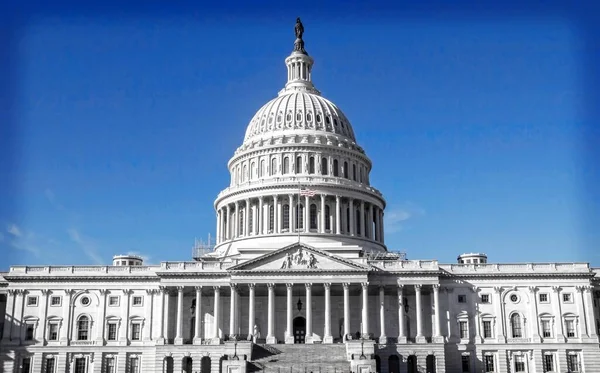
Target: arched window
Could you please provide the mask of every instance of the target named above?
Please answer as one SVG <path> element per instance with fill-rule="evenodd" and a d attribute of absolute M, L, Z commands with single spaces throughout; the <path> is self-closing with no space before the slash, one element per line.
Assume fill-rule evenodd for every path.
<path fill-rule="evenodd" d="M 248 210 L 248 215 L 249 231 L 245 233 L 247 234 L 245 235 L 249 235 L 251 234 L 249 233 L 254 231 L 253 227 L 254 221 L 252 206 L 248 206 L 246 207 Z"/>
<path fill-rule="evenodd" d="M 338 159 L 334 159 L 333 164 L 333 176 L 338 177 L 339 175 Z"/>
<path fill-rule="evenodd" d="M 345 213 L 346 221 L 346 233 L 349 233 L 350 231 L 350 209 L 348 206 L 346 209 L 346 215 Z"/>
<path fill-rule="evenodd" d="M 355 213 L 356 231 L 355 230 L 356 235 L 360 235 L 361 233 L 361 217 L 360 210 L 358 209 L 356 209 Z"/>
<path fill-rule="evenodd" d="M 238 223 L 239 221 L 238 228 L 238 236 L 240 236 L 244 235 L 244 210 L 240 210 L 238 213 Z"/>
<path fill-rule="evenodd" d="M 356 181 L 357 181 L 357 171 L 356 164 L 353 164 L 352 166 L 353 172 L 352 170 L 353 180 Z"/>
<path fill-rule="evenodd" d="M 269 224 L 270 230 L 274 232 L 274 205 L 271 204 L 269 207 Z"/>
<path fill-rule="evenodd" d="M 89 318 L 86 316 L 82 316 L 78 319 L 77 324 L 77 340 L 84 341 L 85 341 L 89 340 L 90 334 L 90 325 Z"/>
<path fill-rule="evenodd" d="M 328 163 L 327 158 L 323 157 L 321 161 L 321 174 L 323 175 L 327 175 L 328 173 Z"/>
<path fill-rule="evenodd" d="M 275 175 L 277 172 L 277 163 L 276 158 L 272 158 L 271 161 L 271 168 L 270 173 L 271 175 Z"/>
<path fill-rule="evenodd" d="M 317 229 L 317 208 L 316 204 L 311 204 L 310 207 L 310 229 Z"/>
<path fill-rule="evenodd" d="M 301 204 L 299 204 L 297 208 L 296 215 L 296 229 L 303 229 L 304 225 L 304 218 L 303 220 L 304 214 L 304 206 Z"/>
<path fill-rule="evenodd" d="M 295 172 L 296 174 L 300 174 L 302 171 L 302 158 L 303 157 L 300 156 L 296 157 Z"/>
<path fill-rule="evenodd" d="M 260 161 L 260 166 L 259 177 L 263 177 L 266 176 L 266 164 L 264 159 Z"/>
<path fill-rule="evenodd" d="M 312 155 L 309 159 L 309 174 L 314 174 L 315 172 L 315 159 Z"/>
<path fill-rule="evenodd" d="M 518 313 L 514 313 L 510 318 L 511 322 L 512 336 L 514 338 L 521 338 L 522 336 L 522 332 L 521 319 L 519 314 Z"/>
<path fill-rule="evenodd" d="M 348 179 L 349 178 L 348 173 L 348 163 L 345 161 L 343 165 L 343 177 Z"/>
<path fill-rule="evenodd" d="M 251 176 L 250 178 L 251 180 L 256 179 L 257 175 L 256 162 L 252 162 L 251 165 Z"/>
<path fill-rule="evenodd" d="M 288 174 L 289 172 L 289 157 L 286 156 L 283 161 L 283 174 Z"/>
<path fill-rule="evenodd" d="M 283 224 L 283 229 L 288 229 L 289 231 L 289 221 L 290 211 L 290 207 L 288 204 L 284 204 L 286 205 L 283 205 L 283 219 L 282 226 Z"/>
<path fill-rule="evenodd" d="M 240 176 L 240 169 L 239 165 L 237 166 L 236 167 L 236 184 L 240 184 L 241 181 Z"/>
<path fill-rule="evenodd" d="M 330 209 L 329 205 L 326 205 L 325 208 L 325 228 L 326 230 L 330 230 L 331 228 L 331 219 Z"/>
<path fill-rule="evenodd" d="M 243 167 L 242 182 L 244 182 L 245 181 L 247 177 L 247 171 L 248 173 L 247 166 L 248 165 L 244 165 Z"/>

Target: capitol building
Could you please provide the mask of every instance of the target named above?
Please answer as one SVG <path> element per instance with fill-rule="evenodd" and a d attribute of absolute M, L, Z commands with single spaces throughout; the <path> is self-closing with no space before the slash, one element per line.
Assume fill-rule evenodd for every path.
<path fill-rule="evenodd" d="M 0 275 L 0 372 L 7 373 L 241 373 L 259 371 L 278 373 L 333 372 L 433 373 L 600 372 L 600 271 L 585 263 L 495 263 L 492 254 L 458 252 L 455 264 L 408 258 L 386 246 L 384 220 L 386 199 L 370 182 L 371 160 L 355 136 L 351 122 L 334 103 L 322 96 L 313 82 L 313 59 L 305 49 L 302 24 L 298 19 L 293 50 L 285 60 L 288 78 L 283 88 L 250 119 L 243 141 L 229 161 L 230 183 L 215 198 L 216 243 L 208 250 L 198 249 L 189 261 L 145 265 L 139 256 L 116 255 L 111 266 L 13 266 Z"/>

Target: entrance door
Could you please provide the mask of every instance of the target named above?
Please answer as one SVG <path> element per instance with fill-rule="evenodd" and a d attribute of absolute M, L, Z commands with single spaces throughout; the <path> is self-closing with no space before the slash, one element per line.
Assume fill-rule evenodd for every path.
<path fill-rule="evenodd" d="M 417 360 L 415 355 L 410 355 L 407 360 L 408 369 L 408 373 L 417 373 Z"/>
<path fill-rule="evenodd" d="M 300 316 L 294 319 L 293 322 L 294 344 L 301 344 L 305 343 L 306 323 L 306 319 Z"/>

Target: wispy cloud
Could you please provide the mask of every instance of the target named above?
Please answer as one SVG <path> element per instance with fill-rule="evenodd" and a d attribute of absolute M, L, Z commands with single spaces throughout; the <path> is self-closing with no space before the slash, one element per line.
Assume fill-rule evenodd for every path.
<path fill-rule="evenodd" d="M 83 252 L 96 264 L 103 264 L 102 258 L 98 254 L 96 248 L 96 244 L 89 238 L 84 236 L 75 228 L 69 228 L 67 232 L 71 240 L 78 245 Z"/>
<path fill-rule="evenodd" d="M 54 206 L 57 210 L 61 211 L 65 211 L 66 210 L 64 206 L 57 200 L 56 196 L 52 190 L 50 189 L 45 189 L 44 193 L 47 199 L 53 207 Z"/>
<path fill-rule="evenodd" d="M 13 223 L 14 224 L 9 224 L 7 228 L 7 232 L 12 235 L 16 237 L 20 237 L 22 236 L 22 232 L 21 231 L 17 225 Z"/>
<path fill-rule="evenodd" d="M 407 202 L 399 206 L 392 206 L 386 209 L 386 212 L 384 216 L 385 229 L 386 233 L 395 233 L 403 230 L 405 225 L 408 220 L 423 216 L 425 213 L 424 209 L 412 203 Z"/>

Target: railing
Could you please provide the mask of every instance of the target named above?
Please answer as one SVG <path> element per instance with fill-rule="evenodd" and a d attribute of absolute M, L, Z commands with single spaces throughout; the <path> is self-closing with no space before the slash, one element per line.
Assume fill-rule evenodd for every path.
<path fill-rule="evenodd" d="M 161 266 L 12 266 L 10 269 L 9 274 L 13 274 L 52 275 L 91 275 L 91 276 L 103 274 L 122 274 L 124 275 L 132 273 L 149 275 L 153 275 Z"/>
<path fill-rule="evenodd" d="M 517 263 L 511 264 L 488 263 L 484 264 L 448 264 L 440 265 L 439 267 L 447 272 L 460 274 L 463 273 L 548 273 L 573 273 L 590 272 L 590 268 L 588 263 Z"/>
<path fill-rule="evenodd" d="M 369 263 L 378 266 L 382 268 L 391 270 L 396 269 L 410 269 L 439 270 L 438 261 L 434 260 L 369 260 Z"/>

